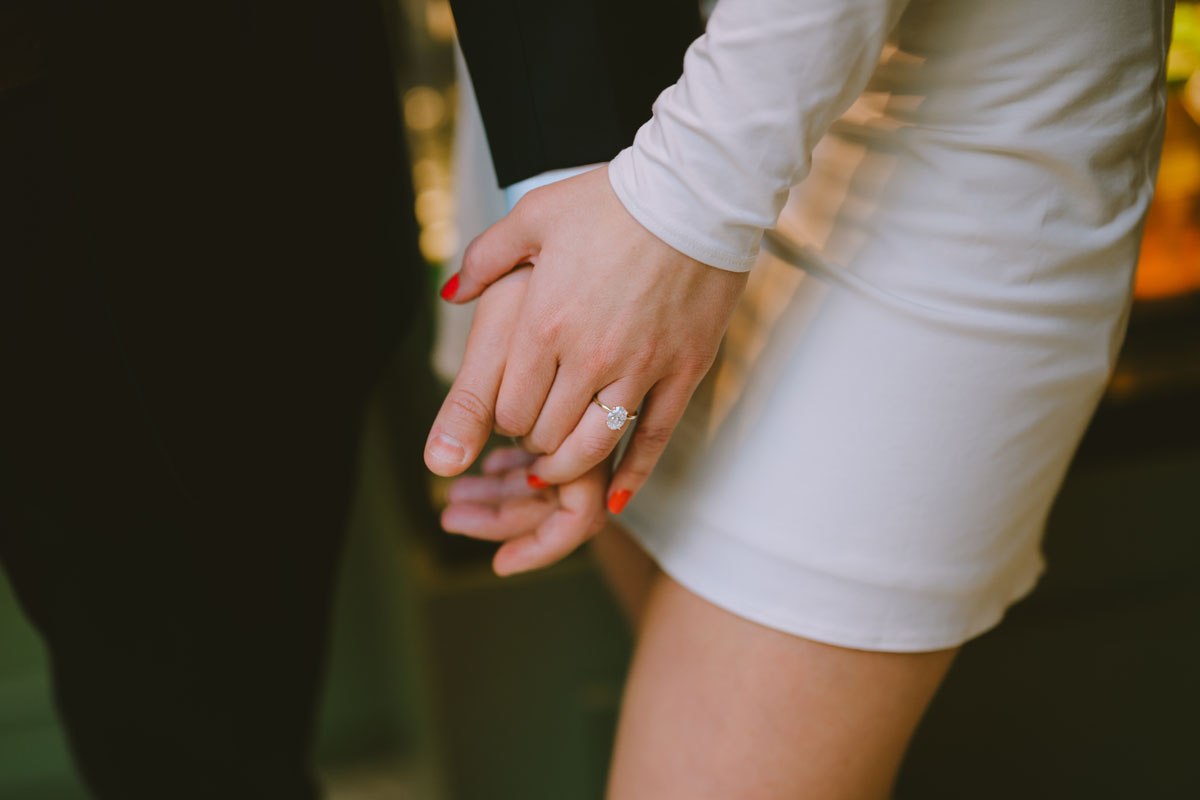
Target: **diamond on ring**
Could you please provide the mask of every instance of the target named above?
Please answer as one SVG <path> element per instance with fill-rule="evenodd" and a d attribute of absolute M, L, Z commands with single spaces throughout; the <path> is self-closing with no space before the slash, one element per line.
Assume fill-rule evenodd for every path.
<path fill-rule="evenodd" d="M 598 396 L 594 394 L 592 401 L 606 412 L 606 426 L 613 431 L 618 431 L 622 429 L 627 421 L 638 418 L 638 413 L 630 413 L 622 406 L 609 407 L 599 400 Z"/>
<path fill-rule="evenodd" d="M 625 424 L 629 416 L 627 410 L 622 406 L 618 405 L 609 410 L 606 417 L 606 424 L 609 429 L 614 431 L 621 430 Z"/>

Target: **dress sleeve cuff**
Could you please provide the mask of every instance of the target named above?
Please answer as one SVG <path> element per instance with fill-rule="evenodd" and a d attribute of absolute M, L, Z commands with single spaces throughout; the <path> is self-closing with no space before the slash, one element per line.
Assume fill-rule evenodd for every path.
<path fill-rule="evenodd" d="M 655 173 L 656 182 L 646 175 L 639 175 L 634 162 L 634 145 L 620 152 L 609 165 L 608 174 L 613 190 L 628 212 L 647 230 L 678 251 L 700 262 L 728 271 L 745 272 L 750 271 L 756 261 L 762 234 L 761 230 L 738 231 L 736 235 L 731 235 L 720 215 L 705 213 L 701 203 L 689 197 L 685 187 L 673 184 L 668 174 Z"/>

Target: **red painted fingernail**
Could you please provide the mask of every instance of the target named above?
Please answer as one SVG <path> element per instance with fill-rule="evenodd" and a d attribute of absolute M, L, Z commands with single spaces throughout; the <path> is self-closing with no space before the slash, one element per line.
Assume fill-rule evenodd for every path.
<path fill-rule="evenodd" d="M 630 490 L 619 490 L 612 493 L 609 497 L 607 503 L 608 510 L 614 514 L 620 514 L 623 510 L 633 494 Z"/>
<path fill-rule="evenodd" d="M 448 301 L 453 299 L 459 287 L 459 274 L 455 273 L 445 284 L 440 291 L 441 298 Z"/>
<path fill-rule="evenodd" d="M 536 489 L 543 489 L 548 487 L 551 485 L 532 473 L 527 476 L 527 482 L 530 487 Z"/>

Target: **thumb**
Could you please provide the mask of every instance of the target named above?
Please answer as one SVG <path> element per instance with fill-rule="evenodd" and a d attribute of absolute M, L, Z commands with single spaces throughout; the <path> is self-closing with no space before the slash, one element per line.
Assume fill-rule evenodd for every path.
<path fill-rule="evenodd" d="M 474 239 L 465 250 L 461 270 L 449 279 L 441 291 L 441 297 L 449 302 L 460 303 L 475 299 L 491 284 L 515 268 L 530 264 L 537 251 L 539 243 L 530 221 L 526 203 L 519 203 L 513 210 Z"/>

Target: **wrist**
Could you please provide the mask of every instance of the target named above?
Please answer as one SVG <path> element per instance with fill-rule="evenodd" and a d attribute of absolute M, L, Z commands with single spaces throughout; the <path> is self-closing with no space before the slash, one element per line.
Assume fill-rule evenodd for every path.
<path fill-rule="evenodd" d="M 516 204 L 525 194 L 534 189 L 590 171 L 603 166 L 605 162 L 582 166 L 550 170 L 530 177 L 504 188 L 505 199 L 509 212 Z"/>

